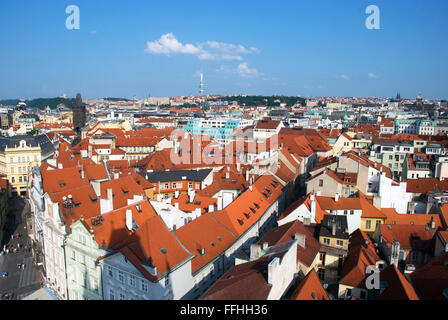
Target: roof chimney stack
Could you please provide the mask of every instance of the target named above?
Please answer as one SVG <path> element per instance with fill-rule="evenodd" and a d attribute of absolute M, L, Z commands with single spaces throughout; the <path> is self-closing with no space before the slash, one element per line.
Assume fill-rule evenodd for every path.
<path fill-rule="evenodd" d="M 340 194 L 336 193 L 334 199 L 335 202 L 338 202 L 339 200 L 339 195 Z"/>
<path fill-rule="evenodd" d="M 332 235 L 335 236 L 336 234 L 336 222 L 333 218 L 332 222 L 332 226 L 331 224 L 332 230 Z"/>
<path fill-rule="evenodd" d="M 127 211 L 126 209 L 126 226 L 128 229 L 128 230 L 132 232 L 133 230 L 133 223 L 132 210 L 128 209 Z"/>
<path fill-rule="evenodd" d="M 306 235 L 304 234 L 299 233 L 295 233 L 294 238 L 294 239 L 298 241 L 297 243 L 303 248 L 306 248 Z"/>

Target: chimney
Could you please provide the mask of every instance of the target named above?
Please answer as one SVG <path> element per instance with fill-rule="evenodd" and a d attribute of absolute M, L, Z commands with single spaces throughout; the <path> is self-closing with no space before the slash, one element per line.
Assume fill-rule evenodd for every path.
<path fill-rule="evenodd" d="M 306 248 L 306 235 L 304 234 L 299 233 L 295 233 L 294 237 L 295 241 L 296 239 L 298 244 L 299 245 L 303 248 Z"/>
<path fill-rule="evenodd" d="M 223 209 L 223 200 L 222 196 L 218 196 L 217 202 L 218 206 L 218 211 Z"/>
<path fill-rule="evenodd" d="M 73 204 L 72 195 L 70 195 L 72 194 L 68 195 L 68 202 L 69 204 Z"/>
<path fill-rule="evenodd" d="M 248 183 L 249 179 L 249 170 L 246 169 L 246 180 Z"/>
<path fill-rule="evenodd" d="M 252 184 L 250 185 L 249 186 L 250 191 L 254 190 L 253 189 Z"/>
<path fill-rule="evenodd" d="M 268 284 L 272 285 L 272 287 L 277 279 L 276 275 L 279 264 L 279 259 L 280 258 L 276 257 L 269 263 L 268 268 Z"/>
<path fill-rule="evenodd" d="M 432 216 L 431 218 L 430 225 L 431 229 L 435 229 L 435 222 Z"/>
<path fill-rule="evenodd" d="M 317 220 L 315 219 L 316 215 L 316 202 L 315 197 L 316 196 L 312 195 L 310 197 L 310 202 L 311 218 L 312 216 L 313 220 Z"/>
<path fill-rule="evenodd" d="M 392 243 L 390 263 L 396 265 L 394 266 L 398 267 L 399 258 L 400 248 L 400 244 L 397 239 L 394 239 L 393 243 Z"/>
<path fill-rule="evenodd" d="M 179 196 L 179 191 L 177 190 L 176 189 L 174 198 L 177 199 Z"/>
<path fill-rule="evenodd" d="M 81 171 L 81 177 L 84 181 L 85 177 L 85 174 L 83 168 Z"/>
<path fill-rule="evenodd" d="M 192 203 L 193 203 L 195 196 L 195 189 L 190 189 L 188 193 L 189 197 L 189 202 Z"/>
<path fill-rule="evenodd" d="M 63 169 L 63 167 L 62 163 L 58 163 L 58 169 Z"/>
<path fill-rule="evenodd" d="M 127 211 L 126 209 L 126 227 L 127 227 L 129 231 L 133 231 L 133 225 L 132 210 L 128 209 Z"/>
<path fill-rule="evenodd" d="M 212 204 L 210 204 L 208 208 L 208 212 L 213 212 L 214 210 L 214 205 Z"/>
<path fill-rule="evenodd" d="M 339 195 L 337 192 L 334 197 L 334 201 L 337 202 L 339 201 Z"/>
<path fill-rule="evenodd" d="M 332 222 L 332 226 L 331 224 L 332 230 L 332 235 L 335 236 L 336 234 L 336 222 L 333 218 Z"/>
<path fill-rule="evenodd" d="M 236 164 L 238 173 L 241 173 L 241 163 L 240 162 L 236 162 L 238 163 Z"/>
<path fill-rule="evenodd" d="M 179 209 L 179 204 L 177 201 L 175 204 L 174 202 L 174 207 L 177 209 Z"/>
<path fill-rule="evenodd" d="M 226 172 L 226 179 L 229 179 L 230 177 L 230 176 L 229 172 Z"/>
<path fill-rule="evenodd" d="M 261 246 L 255 243 L 250 245 L 250 261 L 253 261 L 259 259 L 261 254 Z"/>

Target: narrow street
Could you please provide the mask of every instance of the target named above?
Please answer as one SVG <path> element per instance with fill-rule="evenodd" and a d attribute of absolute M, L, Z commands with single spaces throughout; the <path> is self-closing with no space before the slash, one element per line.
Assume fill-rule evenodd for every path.
<path fill-rule="evenodd" d="M 40 288 L 40 281 L 36 267 L 33 259 L 31 247 L 31 240 L 27 234 L 26 218 L 30 213 L 29 203 L 23 198 L 17 196 L 10 199 L 6 232 L 1 244 L 0 251 L 4 250 L 4 246 L 9 249 L 9 253 L 4 252 L 0 257 L 0 271 L 2 275 L 0 279 L 0 298 L 4 299 L 4 294 L 12 294 L 12 300 L 20 300 L 27 295 Z M 18 264 L 24 264 L 24 269 L 18 267 Z M 2 276 L 5 271 L 8 275 L 5 277 Z"/>

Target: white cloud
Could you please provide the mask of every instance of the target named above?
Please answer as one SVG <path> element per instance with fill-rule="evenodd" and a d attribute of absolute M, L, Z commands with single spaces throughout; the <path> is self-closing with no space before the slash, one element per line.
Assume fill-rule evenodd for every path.
<path fill-rule="evenodd" d="M 379 75 L 377 75 L 373 73 L 368 73 L 368 77 L 371 79 L 375 79 L 379 78 Z"/>
<path fill-rule="evenodd" d="M 192 54 L 200 54 L 200 49 L 192 44 L 183 44 L 178 41 L 172 33 L 168 33 L 163 35 L 162 35 L 160 39 L 151 42 L 147 42 L 147 46 L 145 52 L 152 54 L 164 54 L 168 55 L 173 53 Z"/>
<path fill-rule="evenodd" d="M 199 60 L 217 60 L 238 61 L 242 61 L 243 59 L 242 55 L 255 53 L 259 53 L 261 51 L 254 47 L 247 48 L 242 45 L 238 45 L 214 41 L 208 41 L 196 45 L 192 44 L 184 44 L 177 40 L 173 33 L 168 33 L 161 36 L 160 40 L 151 41 L 147 42 L 147 46 L 145 52 L 149 54 L 163 54 L 167 55 L 174 54 L 189 54 L 196 55 Z"/>
<path fill-rule="evenodd" d="M 242 62 L 244 63 L 239 64 L 237 68 L 236 69 L 236 73 L 240 75 L 242 77 L 255 77 L 259 75 L 259 73 L 254 67 L 253 69 L 249 68 L 247 62 Z"/>
<path fill-rule="evenodd" d="M 346 80 L 350 79 L 350 77 L 349 76 L 345 74 L 340 74 L 342 75 L 338 76 L 338 78 Z"/>

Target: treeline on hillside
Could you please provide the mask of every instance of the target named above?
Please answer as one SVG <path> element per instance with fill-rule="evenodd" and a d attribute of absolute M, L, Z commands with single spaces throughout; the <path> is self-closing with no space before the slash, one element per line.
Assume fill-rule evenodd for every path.
<path fill-rule="evenodd" d="M 57 107 L 60 104 L 64 104 L 66 107 L 71 108 L 76 105 L 76 99 L 67 99 L 59 97 L 57 98 L 41 98 L 29 100 L 24 101 L 28 107 L 40 109 L 44 109 L 47 105 L 48 106 L 53 109 Z M 0 100 L 0 104 L 4 106 L 15 106 L 22 100 L 16 99 L 9 99 L 7 100 Z"/>
<path fill-rule="evenodd" d="M 102 98 L 105 100 L 115 102 L 122 101 L 126 102 L 133 101 L 125 98 L 120 98 L 108 97 L 106 98 Z"/>
<path fill-rule="evenodd" d="M 289 107 L 297 103 L 302 104 L 300 105 L 305 105 L 305 99 L 300 97 L 286 96 L 233 96 L 231 97 L 223 97 L 214 99 L 210 99 L 210 101 L 227 101 L 230 103 L 236 101 L 239 105 L 252 106 L 265 105 L 269 107 L 275 107 L 280 105 L 280 103 L 286 103 Z"/>

